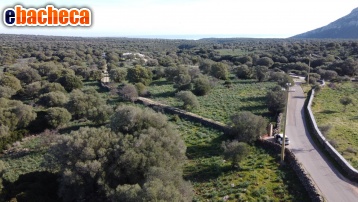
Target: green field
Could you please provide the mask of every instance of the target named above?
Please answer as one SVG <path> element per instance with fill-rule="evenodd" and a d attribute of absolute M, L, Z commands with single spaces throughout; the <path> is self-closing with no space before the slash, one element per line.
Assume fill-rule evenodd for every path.
<path fill-rule="evenodd" d="M 336 84 L 335 88 L 333 89 L 327 86 L 323 88 L 314 98 L 312 109 L 318 125 L 319 127 L 326 126 L 331 126 L 331 128 L 326 136 L 337 150 L 350 162 L 353 167 L 358 168 L 358 106 L 357 108 L 358 100 L 358 83 L 350 83 Z M 347 96 L 353 99 L 353 104 L 347 106 L 346 111 L 344 111 L 344 106 L 340 103 L 340 99 L 345 96 Z"/>
<path fill-rule="evenodd" d="M 261 115 L 270 119 L 270 115 L 265 102 L 267 90 L 277 84 L 273 82 L 258 82 L 255 80 L 241 80 L 236 79 L 232 80 L 232 87 L 229 88 L 224 85 L 224 81 L 219 81 L 206 96 L 197 96 L 201 107 L 192 111 L 192 112 L 202 116 L 208 118 L 225 123 L 228 123 L 230 116 L 241 111 L 249 111 L 257 115 Z M 154 81 L 148 89 L 152 95 L 152 99 L 159 101 L 162 103 L 177 107 L 180 107 L 181 103 L 175 98 L 175 90 L 172 83 L 167 82 L 163 79 L 158 81 Z"/>
<path fill-rule="evenodd" d="M 229 196 L 229 201 L 309 201 L 308 195 L 298 180 L 294 172 L 289 168 L 279 166 L 279 160 L 276 154 L 271 153 L 255 146 L 251 146 L 251 152 L 240 164 L 241 170 L 233 170 L 229 162 L 225 162 L 222 157 L 220 148 L 221 142 L 226 139 L 221 132 L 211 129 L 187 121 L 179 120 L 176 123 L 183 136 L 187 146 L 187 153 L 188 159 L 184 169 L 184 178 L 191 181 L 194 187 L 195 193 L 194 201 L 223 201 L 223 196 Z"/>

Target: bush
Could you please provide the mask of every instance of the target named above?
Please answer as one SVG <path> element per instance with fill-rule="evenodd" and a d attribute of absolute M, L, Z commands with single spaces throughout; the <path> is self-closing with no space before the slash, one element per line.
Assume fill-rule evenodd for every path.
<path fill-rule="evenodd" d="M 225 64 L 221 62 L 217 63 L 216 63 L 211 66 L 211 75 L 219 79 L 225 80 L 228 79 L 229 75 L 228 69 L 228 65 Z"/>
<path fill-rule="evenodd" d="M 252 143 L 256 140 L 262 135 L 267 133 L 266 129 L 267 125 L 267 120 L 260 116 L 254 115 L 253 113 L 246 111 L 244 111 L 239 113 L 232 116 L 231 117 L 231 121 L 230 125 L 232 126 L 232 133 L 235 138 L 239 141 L 241 142 Z"/>
<path fill-rule="evenodd" d="M 65 106 L 65 105 L 69 100 L 69 99 L 64 93 L 60 92 L 51 92 L 40 96 L 40 97 L 37 103 L 43 105 L 43 106 L 52 107 L 60 107 Z"/>
<path fill-rule="evenodd" d="M 50 108 L 47 110 L 47 114 L 45 117 L 49 126 L 50 126 L 53 128 L 57 128 L 66 124 L 70 121 L 72 117 L 70 113 L 64 108 L 56 107 L 52 107 L 54 108 Z"/>
<path fill-rule="evenodd" d="M 250 150 L 249 151 L 249 146 L 245 143 L 235 140 L 233 141 L 222 142 L 222 144 L 221 146 L 224 150 L 224 158 L 227 160 L 231 160 L 232 164 L 232 167 L 238 167 L 241 160 L 249 154 Z"/>
<path fill-rule="evenodd" d="M 141 83 L 136 83 L 135 86 L 139 95 L 140 96 L 144 96 L 148 95 L 147 87 L 143 84 Z"/>
<path fill-rule="evenodd" d="M 150 70 L 150 69 L 142 67 L 138 65 L 136 67 L 130 68 L 127 71 L 127 80 L 131 83 L 142 83 L 145 85 L 149 85 L 152 80 L 152 73 Z"/>
<path fill-rule="evenodd" d="M 189 110 L 196 108 L 198 108 L 200 106 L 196 96 L 190 91 L 181 91 L 177 93 L 176 96 L 177 99 L 183 102 L 183 108 Z"/>
<path fill-rule="evenodd" d="M 120 83 L 124 81 L 127 75 L 127 73 L 126 69 L 122 68 L 114 68 L 116 69 L 111 69 L 109 73 L 110 79 L 114 82 Z"/>
<path fill-rule="evenodd" d="M 210 82 L 207 76 L 203 76 L 203 75 L 198 77 L 193 80 L 194 86 L 193 92 L 197 95 L 199 96 L 206 95 L 210 90 L 211 89 Z"/>
<path fill-rule="evenodd" d="M 134 102 L 138 98 L 138 94 L 137 90 L 135 86 L 131 84 L 127 84 L 120 88 L 120 90 L 118 92 L 119 95 L 123 100 L 128 101 Z"/>
<path fill-rule="evenodd" d="M 59 78 L 58 81 L 68 92 L 72 91 L 74 89 L 82 88 L 83 84 L 80 78 L 74 75 L 73 75 L 69 74 L 71 75 L 66 75 Z"/>
<path fill-rule="evenodd" d="M 266 103 L 270 112 L 277 114 L 283 112 L 285 108 L 286 104 L 286 91 L 282 90 L 281 87 L 278 86 L 278 87 L 272 90 L 267 92 L 266 99 Z"/>

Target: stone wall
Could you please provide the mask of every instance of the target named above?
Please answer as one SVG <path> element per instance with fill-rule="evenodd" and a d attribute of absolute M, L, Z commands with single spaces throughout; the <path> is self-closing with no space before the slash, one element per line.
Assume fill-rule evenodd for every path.
<path fill-rule="evenodd" d="M 315 92 L 313 88 L 311 92 L 309 95 L 309 99 L 306 107 L 305 108 L 307 119 L 307 124 L 310 128 L 311 135 L 313 135 L 334 160 L 338 163 L 345 173 L 344 173 L 349 179 L 353 181 L 358 182 L 358 171 L 349 164 L 343 157 L 340 153 L 336 151 L 336 150 L 322 134 L 318 127 L 311 109 L 311 107 Z"/>
<path fill-rule="evenodd" d="M 199 122 L 200 123 L 205 126 L 206 126 L 223 131 L 227 134 L 230 130 L 230 127 L 222 123 L 214 121 L 210 119 L 205 118 L 190 112 L 166 105 L 159 103 L 153 101 L 149 99 L 141 97 L 138 97 L 137 101 L 135 101 L 150 107 L 157 111 L 172 114 L 177 114 L 179 117 L 187 119 L 191 121 Z"/>

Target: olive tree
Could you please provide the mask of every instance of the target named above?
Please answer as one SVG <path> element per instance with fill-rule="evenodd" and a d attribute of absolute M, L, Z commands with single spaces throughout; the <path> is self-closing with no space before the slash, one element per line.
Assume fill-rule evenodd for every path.
<path fill-rule="evenodd" d="M 118 92 L 119 95 L 123 100 L 128 101 L 134 102 L 138 98 L 138 94 L 137 90 L 135 86 L 131 84 L 127 84 L 121 87 L 120 88 Z"/>
<path fill-rule="evenodd" d="M 60 107 L 65 106 L 65 105 L 69 100 L 69 99 L 66 94 L 65 94 L 61 92 L 55 92 L 57 91 L 53 92 L 52 92 L 41 95 L 37 103 L 40 104 L 44 106 L 51 107 Z"/>
<path fill-rule="evenodd" d="M 125 68 L 114 68 L 116 69 L 111 69 L 109 72 L 109 74 L 111 81 L 119 83 L 123 82 L 126 78 L 127 74 L 127 72 Z"/>
<path fill-rule="evenodd" d="M 182 175 L 182 167 L 184 163 L 186 147 L 177 130 L 169 123 L 164 115 L 158 114 L 148 109 L 144 110 L 133 106 L 120 106 L 112 117 L 110 127 L 91 128 L 85 127 L 66 135 L 61 136 L 57 144 L 51 147 L 46 158 L 47 167 L 58 170 L 61 175 L 59 194 L 64 201 L 86 201 L 95 199 L 97 201 L 191 201 L 193 196 L 192 187 L 189 182 L 184 181 Z"/>
<path fill-rule="evenodd" d="M 283 112 L 285 108 L 286 104 L 286 91 L 281 88 L 282 87 L 278 87 L 275 89 L 271 90 L 267 92 L 266 99 L 266 103 L 269 111 L 275 114 Z"/>
<path fill-rule="evenodd" d="M 214 63 L 211 67 L 211 75 L 219 79 L 225 80 L 228 79 L 229 75 L 228 69 L 228 65 L 224 63 L 220 62 L 216 63 Z"/>
<path fill-rule="evenodd" d="M 224 142 L 223 141 L 221 146 L 224 151 L 223 153 L 224 157 L 226 160 L 230 160 L 232 164 L 232 167 L 235 168 L 239 167 L 239 164 L 242 159 L 248 155 L 250 151 L 249 149 L 249 145 L 243 142 L 239 142 L 236 140 L 232 140 L 234 141 L 228 141 Z"/>
<path fill-rule="evenodd" d="M 232 128 L 232 134 L 234 138 L 241 142 L 252 143 L 256 140 L 262 135 L 265 134 L 267 125 L 267 120 L 264 118 L 247 111 L 243 111 L 232 116 L 230 118 L 231 121 L 230 124 Z"/>
<path fill-rule="evenodd" d="M 210 82 L 207 76 L 201 75 L 193 80 L 193 84 L 194 84 L 193 88 L 193 92 L 197 95 L 199 96 L 206 95 L 210 90 L 211 89 Z"/>
<path fill-rule="evenodd" d="M 70 121 L 72 117 L 70 113 L 64 108 L 56 107 L 52 107 L 54 108 L 49 108 L 46 112 L 46 114 L 45 119 L 46 119 L 49 126 L 53 128 L 57 128 L 62 126 L 66 124 Z"/>
<path fill-rule="evenodd" d="M 177 99 L 183 102 L 183 108 L 189 110 L 196 108 L 198 108 L 200 106 L 196 96 L 190 91 L 181 91 L 177 93 L 176 96 Z"/>

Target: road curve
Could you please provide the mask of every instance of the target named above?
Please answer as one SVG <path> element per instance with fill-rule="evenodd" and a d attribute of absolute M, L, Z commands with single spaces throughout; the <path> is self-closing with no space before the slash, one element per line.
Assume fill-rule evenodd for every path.
<path fill-rule="evenodd" d="M 308 132 L 305 121 L 304 116 L 305 111 L 304 108 L 305 97 L 302 88 L 298 85 L 301 83 L 296 83 L 295 86 L 291 87 L 291 92 L 289 92 L 288 113 L 286 127 L 287 135 L 290 139 L 290 144 L 288 147 L 296 156 L 299 161 L 310 175 L 325 198 L 329 202 L 358 202 L 358 185 L 350 181 L 341 175 L 320 151 L 312 140 Z M 293 93 L 292 89 L 296 89 Z"/>

